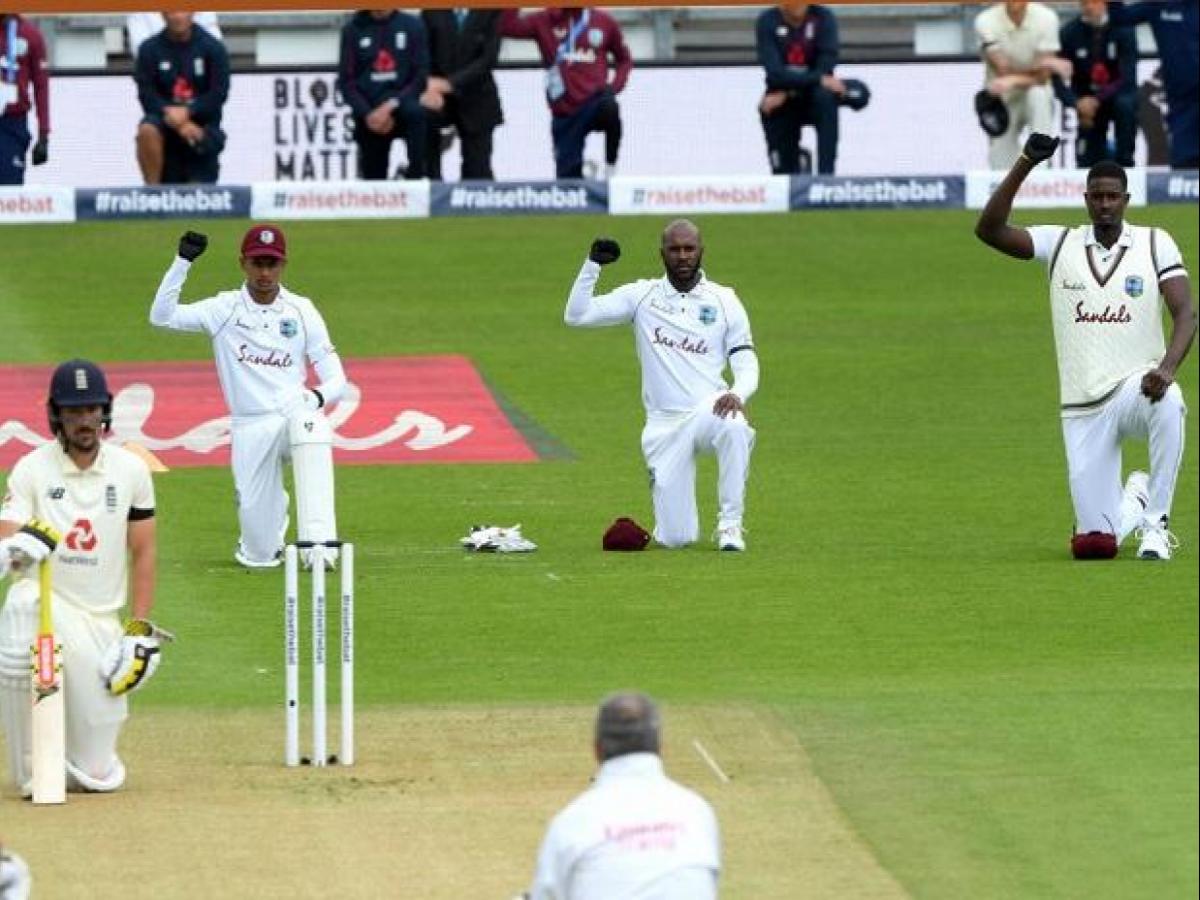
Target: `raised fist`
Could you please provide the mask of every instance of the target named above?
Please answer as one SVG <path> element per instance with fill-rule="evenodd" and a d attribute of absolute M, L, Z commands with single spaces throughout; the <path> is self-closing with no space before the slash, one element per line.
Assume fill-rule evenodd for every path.
<path fill-rule="evenodd" d="M 1052 157 L 1055 153 L 1060 143 L 1060 138 L 1034 132 L 1029 137 L 1024 146 L 1023 153 L 1034 166 Z"/>
<path fill-rule="evenodd" d="M 621 252 L 620 247 L 616 240 L 609 238 L 598 238 L 593 242 L 589 255 L 589 259 L 603 266 L 618 260 Z"/>
<path fill-rule="evenodd" d="M 206 235 L 192 231 L 187 231 L 180 239 L 178 255 L 189 262 L 193 261 L 206 251 L 208 240 Z"/>

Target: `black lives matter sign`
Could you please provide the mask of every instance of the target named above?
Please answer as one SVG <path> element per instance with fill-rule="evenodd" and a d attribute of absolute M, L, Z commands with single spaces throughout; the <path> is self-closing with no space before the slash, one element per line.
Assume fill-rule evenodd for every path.
<path fill-rule="evenodd" d="M 353 139 L 353 116 L 336 88 L 335 75 L 276 76 L 273 84 L 274 106 L 274 168 L 276 181 L 331 181 L 350 180 L 357 177 L 356 148 Z"/>

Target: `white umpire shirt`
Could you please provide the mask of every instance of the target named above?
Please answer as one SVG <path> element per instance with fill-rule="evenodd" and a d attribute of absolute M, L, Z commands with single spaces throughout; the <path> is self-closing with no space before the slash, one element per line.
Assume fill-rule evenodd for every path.
<path fill-rule="evenodd" d="M 206 333 L 211 337 L 218 374 L 226 402 L 234 420 L 282 411 L 303 388 L 306 380 L 305 356 L 312 362 L 321 383 L 344 382 L 343 370 L 325 323 L 312 301 L 281 286 L 272 304 L 258 304 L 244 287 L 182 306 L 177 303 L 191 263 L 178 257 L 168 270 L 157 292 L 150 315 L 152 324 L 174 330 Z M 326 405 L 333 403 L 337 396 L 325 396 Z"/>
<path fill-rule="evenodd" d="M 113 613 L 124 607 L 127 592 L 128 522 L 154 516 L 155 494 L 149 469 L 140 458 L 117 445 L 102 443 L 93 465 L 81 471 L 55 439 L 26 454 L 13 466 L 0 510 L 0 519 L 21 523 L 36 517 L 54 526 L 64 537 L 51 557 L 53 593 L 92 613 Z M 37 577 L 35 568 L 23 577 Z"/>
<path fill-rule="evenodd" d="M 644 279 L 618 287 L 609 294 L 593 296 L 602 268 L 590 259 L 584 263 L 571 290 L 564 315 L 567 325 L 595 327 L 632 323 L 642 374 L 642 398 L 649 419 L 691 414 L 698 405 L 729 389 L 723 373 L 731 352 L 754 349 L 747 313 L 734 290 L 708 280 L 701 270 L 699 283 L 688 292 L 678 292 L 666 276 L 653 280 Z"/>
<path fill-rule="evenodd" d="M 634 752 L 602 763 L 592 785 L 554 817 L 541 846 L 531 895 L 531 900 L 709 900 L 716 897 L 720 862 L 719 834 L 714 810 L 700 795 L 666 777 L 658 754 Z"/>

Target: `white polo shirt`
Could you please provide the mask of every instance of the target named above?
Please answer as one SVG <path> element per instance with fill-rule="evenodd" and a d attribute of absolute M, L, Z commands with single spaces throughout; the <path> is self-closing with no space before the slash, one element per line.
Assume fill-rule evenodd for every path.
<path fill-rule="evenodd" d="M 258 304 L 244 287 L 185 305 L 178 305 L 179 296 L 191 264 L 178 257 L 168 270 L 154 300 L 149 320 L 156 326 L 178 331 L 203 332 L 211 337 L 217 370 L 226 403 L 234 419 L 278 412 L 289 398 L 305 386 L 307 358 L 315 367 L 336 352 L 323 319 L 311 300 L 282 288 L 272 304 Z"/>
<path fill-rule="evenodd" d="M 603 762 L 591 786 L 553 818 L 540 849 L 530 900 L 621 900 L 628 897 L 643 900 L 709 900 L 716 897 L 720 862 L 719 834 L 715 815 L 710 805 L 696 793 L 672 781 L 664 773 L 661 759 L 654 753 L 634 753 Z"/>
<path fill-rule="evenodd" d="M 998 3 L 980 12 L 975 19 L 975 32 L 986 61 L 988 79 L 996 77 L 998 73 L 986 55 L 988 50 L 997 49 L 1007 56 L 1014 68 L 1020 70 L 1033 68 L 1042 54 L 1057 54 L 1060 48 L 1058 14 L 1051 8 L 1039 2 L 1029 2 L 1024 17 L 1019 26 L 1010 19 L 1003 3 Z"/>
<path fill-rule="evenodd" d="M 1125 224 L 1119 237 L 1111 248 L 1105 248 L 1095 237 L 1093 226 L 1087 225 L 1069 229 L 1061 226 L 1035 226 L 1027 229 L 1033 242 L 1035 258 L 1046 262 L 1050 285 L 1051 310 L 1058 365 L 1063 416 L 1086 415 L 1103 403 L 1128 376 L 1149 371 L 1160 363 L 1165 351 L 1160 282 L 1187 274 L 1178 246 L 1164 230 Z"/>
<path fill-rule="evenodd" d="M 0 506 L 0 519 L 20 523 L 36 517 L 53 525 L 64 537 L 52 556 L 51 578 L 55 595 L 95 614 L 116 612 L 124 606 L 127 597 L 128 525 L 130 519 L 148 518 L 154 514 L 155 496 L 151 475 L 144 461 L 121 447 L 102 442 L 95 462 L 88 468 L 80 471 L 56 439 L 40 446 L 20 459 L 9 474 L 6 493 Z M 23 577 L 36 577 L 36 569 Z"/>
<path fill-rule="evenodd" d="M 688 292 L 678 292 L 666 277 L 626 284 L 605 295 L 593 296 L 602 266 L 589 260 L 585 262 L 570 292 L 564 317 L 570 326 L 597 327 L 633 323 L 636 347 L 642 370 L 642 399 L 649 418 L 690 414 L 700 403 L 729 388 L 723 375 L 730 353 L 754 347 L 747 313 L 733 290 L 708 280 L 702 272 L 698 284 Z"/>

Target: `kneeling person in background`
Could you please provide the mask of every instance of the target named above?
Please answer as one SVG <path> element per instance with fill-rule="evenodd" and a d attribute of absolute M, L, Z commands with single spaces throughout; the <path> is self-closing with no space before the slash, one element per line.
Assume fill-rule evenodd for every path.
<path fill-rule="evenodd" d="M 0 712 L 8 745 L 10 775 L 24 796 L 31 793 L 31 649 L 38 631 L 38 563 L 50 558 L 54 628 L 62 647 L 65 703 L 67 784 L 70 789 L 106 792 L 121 788 L 127 773 L 117 751 L 118 736 L 128 715 L 127 693 L 143 684 L 159 664 L 160 641 L 171 637 L 149 621 L 154 602 L 156 567 L 155 495 L 150 472 L 140 457 L 102 440 L 111 420 L 112 398 L 103 372 L 91 361 L 71 360 L 58 367 L 52 377 L 47 405 L 53 439 L 27 454 L 12 468 L 0 513 L 0 577 L 11 574 L 13 581 L 0 614 Z M 132 618 L 123 627 L 118 614 L 126 605 L 127 589 Z"/>
<path fill-rule="evenodd" d="M 743 515 L 746 483 L 755 434 L 746 417 L 745 404 L 758 387 L 759 368 L 746 311 L 733 290 L 708 280 L 701 268 L 703 245 L 698 227 L 683 219 L 670 223 L 663 232 L 660 253 L 666 272 L 662 278 L 628 283 L 605 295 L 593 296 L 603 266 L 615 262 L 621 252 L 615 240 L 597 239 L 569 294 L 564 316 L 567 325 L 586 327 L 632 324 L 642 369 L 642 396 L 647 418 L 641 445 L 649 471 L 655 516 L 654 537 L 660 544 L 674 549 L 697 541 L 699 530 L 695 491 L 696 455 L 710 451 L 717 455 L 719 513 L 716 538 L 720 550 L 744 551 Z M 735 378 L 731 387 L 723 379 L 727 363 Z"/>
<path fill-rule="evenodd" d="M 139 125 L 136 138 L 138 162 L 146 184 L 216 183 L 219 173 L 219 158 L 225 144 L 225 135 L 220 126 L 223 108 L 228 96 L 230 77 L 229 59 L 224 45 L 202 28 L 195 27 L 191 12 L 165 12 L 166 26 L 159 34 L 144 41 L 138 50 L 134 74 L 144 117 Z"/>

